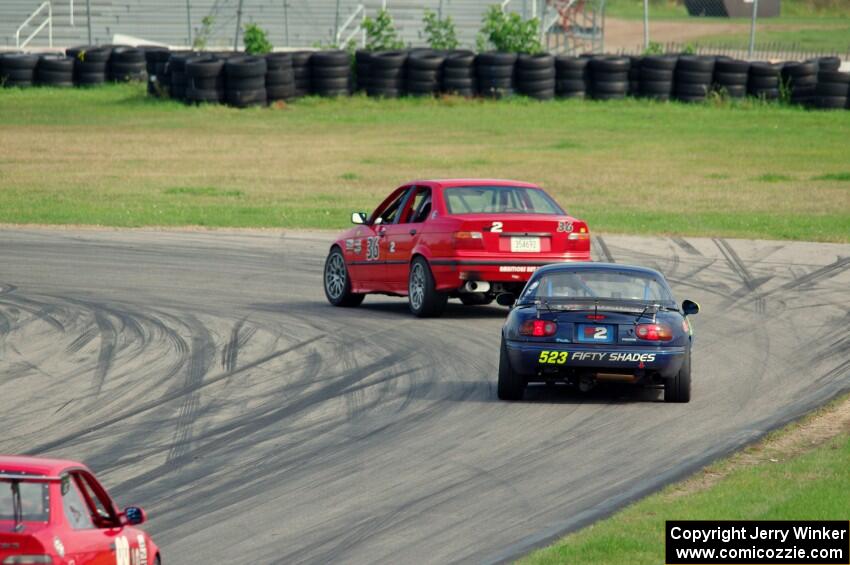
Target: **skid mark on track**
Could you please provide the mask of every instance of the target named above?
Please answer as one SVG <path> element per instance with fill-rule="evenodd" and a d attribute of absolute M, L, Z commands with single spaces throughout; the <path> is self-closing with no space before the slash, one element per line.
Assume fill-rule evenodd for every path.
<path fill-rule="evenodd" d="M 35 320 L 40 320 L 47 323 L 56 330 L 63 333 L 65 332 L 65 326 L 51 314 L 55 311 L 55 306 L 27 299 L 17 295 L 11 295 L 6 300 L 7 304 L 12 303 L 18 308 L 32 315 L 32 318 L 17 323 L 16 326 L 21 327 Z"/>
<path fill-rule="evenodd" d="M 829 279 L 839 275 L 850 267 L 850 257 L 840 257 L 835 262 L 815 270 L 807 274 L 794 279 L 776 288 L 764 293 L 763 297 L 774 293 L 785 292 L 796 289 L 805 290 L 814 286 L 818 283 Z"/>
<path fill-rule="evenodd" d="M 240 348 L 244 347 L 257 331 L 256 327 L 248 327 L 243 333 L 242 329 L 244 325 L 245 319 L 241 319 L 232 329 L 229 341 L 222 350 L 221 360 L 221 364 L 224 369 L 228 371 L 234 371 L 238 365 L 238 358 Z"/>
<path fill-rule="evenodd" d="M 678 246 L 688 254 L 695 256 L 703 256 L 703 254 L 692 245 L 685 239 L 681 237 L 671 237 L 670 240 Z"/>
<path fill-rule="evenodd" d="M 740 278 L 743 283 L 742 287 L 730 296 L 728 302 L 732 303 L 746 295 L 751 294 L 760 286 L 772 279 L 772 276 L 761 277 L 757 279 L 753 277 L 743 260 L 726 240 L 718 238 L 713 238 L 712 240 L 718 248 L 732 271 Z M 756 313 L 761 314 L 765 314 L 766 306 L 763 296 L 756 296 L 754 303 L 754 308 Z"/>
<path fill-rule="evenodd" d="M 86 330 L 75 338 L 66 348 L 66 352 L 71 354 L 79 352 L 83 348 L 95 338 L 98 334 L 98 328 L 93 327 Z"/>
<path fill-rule="evenodd" d="M 232 372 L 226 372 L 204 380 L 198 384 L 184 385 L 156 399 L 138 404 L 131 409 L 112 417 L 101 420 L 95 424 L 62 436 L 54 440 L 40 444 L 26 451 L 27 454 L 36 455 L 73 443 L 89 435 L 100 431 L 128 419 L 161 407 L 166 403 L 194 393 L 199 390 L 225 380 L 259 366 L 272 360 L 297 351 L 314 343 L 324 338 L 324 333 L 292 345 L 285 349 L 277 351 L 246 364 Z"/>
<path fill-rule="evenodd" d="M 194 390 L 183 397 L 183 401 L 179 411 L 176 427 L 172 442 L 167 455 L 166 464 L 172 465 L 181 463 L 188 451 L 192 438 L 192 429 L 200 407 L 200 394 L 198 390 L 211 364 L 215 351 L 215 345 L 207 328 L 193 317 L 189 317 L 187 323 L 191 329 L 192 333 L 189 361 L 184 386 Z"/>
<path fill-rule="evenodd" d="M 94 315 L 95 320 L 100 337 L 100 347 L 97 364 L 94 374 L 93 386 L 95 397 L 99 396 L 111 367 L 114 359 L 117 341 L 117 333 L 112 323 L 103 313 L 96 311 Z"/>
<path fill-rule="evenodd" d="M 616 262 L 607 244 L 604 239 L 600 236 L 596 236 L 592 238 L 592 242 L 595 243 L 598 250 L 598 255 L 602 257 L 605 262 L 614 263 Z"/>

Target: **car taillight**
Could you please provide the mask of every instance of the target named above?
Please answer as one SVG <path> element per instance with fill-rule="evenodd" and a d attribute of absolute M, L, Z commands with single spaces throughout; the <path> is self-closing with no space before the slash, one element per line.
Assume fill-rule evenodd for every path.
<path fill-rule="evenodd" d="M 668 341 L 672 339 L 672 332 L 670 328 L 661 324 L 638 324 L 635 329 L 635 334 L 639 339 L 655 341 Z"/>
<path fill-rule="evenodd" d="M 597 314 L 590 314 L 586 316 L 587 319 L 596 321 L 603 320 L 607 317 L 605 315 Z"/>
<path fill-rule="evenodd" d="M 539 337 L 546 337 L 554 335 L 557 330 L 557 325 L 555 322 L 537 319 L 529 320 L 523 323 L 519 331 L 520 335 Z"/>
<path fill-rule="evenodd" d="M 4 559 L 2 563 L 4 565 L 13 565 L 36 564 L 52 564 L 53 562 L 51 555 L 18 555 L 16 556 L 11 556 Z"/>
<path fill-rule="evenodd" d="M 481 232 L 471 231 L 460 231 L 453 234 L 455 243 L 455 247 L 462 248 L 480 249 L 484 247 L 483 242 L 483 235 Z"/>
<path fill-rule="evenodd" d="M 568 240 L 574 241 L 579 240 L 590 240 L 590 234 L 588 228 L 585 226 L 581 226 L 579 227 L 568 235 Z"/>

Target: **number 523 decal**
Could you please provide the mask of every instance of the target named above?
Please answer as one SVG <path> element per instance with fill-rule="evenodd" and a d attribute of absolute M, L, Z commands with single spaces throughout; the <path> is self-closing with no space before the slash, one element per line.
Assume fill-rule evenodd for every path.
<path fill-rule="evenodd" d="M 561 365 L 566 363 L 569 353 L 565 351 L 549 351 L 545 350 L 540 352 L 538 363 L 543 364 L 554 364 Z"/>

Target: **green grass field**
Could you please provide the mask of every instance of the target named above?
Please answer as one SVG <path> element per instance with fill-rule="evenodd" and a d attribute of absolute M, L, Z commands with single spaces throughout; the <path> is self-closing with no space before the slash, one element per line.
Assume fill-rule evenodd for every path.
<path fill-rule="evenodd" d="M 818 19 L 850 19 L 850 5 L 844 0 L 782 0 L 779 19 L 762 20 L 766 21 L 782 21 L 797 22 L 802 18 L 807 20 Z M 643 18 L 643 0 L 606 0 L 606 14 L 611 17 L 626 18 Z M 650 0 L 650 14 L 655 18 L 689 18 L 688 13 L 682 0 Z M 730 21 L 724 18 L 717 18 L 717 21 Z M 715 18 L 700 18 L 704 21 Z"/>
<path fill-rule="evenodd" d="M 587 220 L 597 231 L 840 241 L 850 242 L 850 111 L 820 112 L 757 103 L 690 105 L 629 100 L 616 102 L 564 101 L 541 103 L 521 98 L 504 101 L 433 100 L 305 99 L 288 106 L 243 111 L 217 106 L 195 107 L 147 98 L 141 85 L 119 85 L 90 90 L 0 90 L 0 223 L 266 227 L 338 228 L 346 225 L 351 210 L 371 210 L 393 187 L 414 178 L 463 176 L 513 178 L 541 183 L 572 213 Z"/>
<path fill-rule="evenodd" d="M 781 46 L 785 49 L 813 53 L 836 53 L 844 55 L 850 52 L 850 19 L 841 19 L 829 22 L 804 20 L 798 25 L 793 26 L 765 24 L 757 33 L 757 49 L 777 49 L 773 46 Z M 727 48 L 738 49 L 746 49 L 749 44 L 749 35 L 745 33 L 723 34 L 705 36 L 693 42 L 697 44 L 722 45 Z"/>
<path fill-rule="evenodd" d="M 566 537 L 549 547 L 537 551 L 518 562 L 522 565 L 582 564 L 587 565 L 655 565 L 664 562 L 664 529 L 666 520 L 847 520 L 850 505 L 850 434 L 844 417 L 844 432 L 812 449 L 812 438 L 805 435 L 796 441 L 797 425 L 792 425 L 789 431 L 774 434 L 771 439 L 702 470 L 694 477 L 633 504 L 613 516 Z"/>

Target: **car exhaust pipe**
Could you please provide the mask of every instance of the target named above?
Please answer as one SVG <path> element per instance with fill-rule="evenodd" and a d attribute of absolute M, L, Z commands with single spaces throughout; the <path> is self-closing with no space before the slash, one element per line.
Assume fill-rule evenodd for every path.
<path fill-rule="evenodd" d="M 463 287 L 464 292 L 477 293 L 487 293 L 490 289 L 490 283 L 485 281 L 467 281 Z"/>
<path fill-rule="evenodd" d="M 593 389 L 596 385 L 596 381 L 593 376 L 589 375 L 582 375 L 579 380 L 578 387 L 581 392 L 587 392 Z"/>

